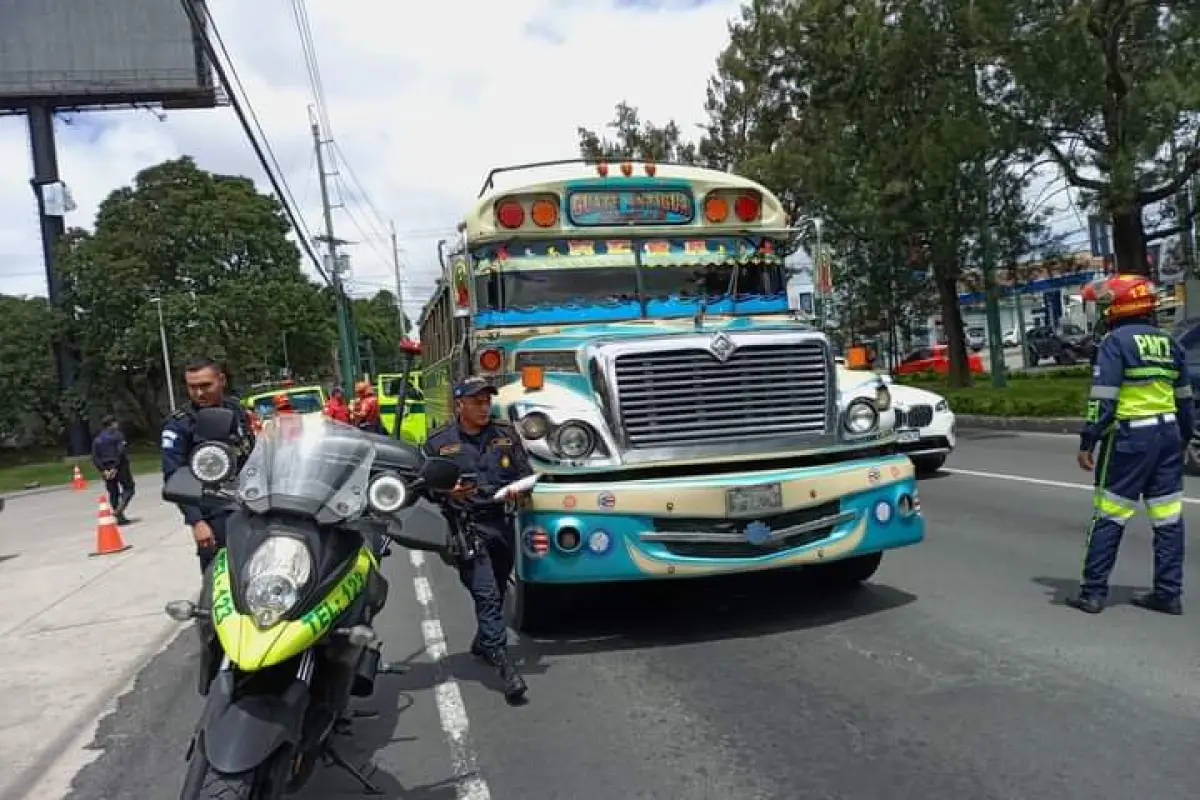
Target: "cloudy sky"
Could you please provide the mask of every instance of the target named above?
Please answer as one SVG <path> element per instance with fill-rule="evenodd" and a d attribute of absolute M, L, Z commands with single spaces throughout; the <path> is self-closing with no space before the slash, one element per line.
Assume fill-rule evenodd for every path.
<path fill-rule="evenodd" d="M 406 309 L 414 318 L 431 289 L 436 268 L 436 240 L 448 236 L 476 194 L 488 169 L 501 164 L 577 155 L 576 126 L 599 128 L 612 118 L 614 104 L 625 99 L 657 123 L 673 117 L 688 132 L 701 120 L 705 83 L 726 40 L 726 21 L 737 13 L 738 0 L 443 0 L 420 4 L 418 13 L 381 0 L 306 0 L 337 154 L 345 159 L 334 182 L 336 234 L 359 243 L 353 247 L 352 290 L 363 295 L 393 285 L 388 223 L 396 221 L 406 270 Z M 254 176 L 264 190 L 268 186 L 231 108 L 208 111 L 177 111 L 161 116 L 147 110 L 87 112 L 63 117 L 57 126 L 60 170 L 78 205 L 67 224 L 90 228 L 98 202 L 144 167 L 186 153 L 206 169 Z M 307 115 L 312 96 L 290 0 L 210 0 L 211 11 L 307 226 L 314 233 L 322 231 L 318 184 Z M 45 288 L 24 118 L 0 118 L 0 162 L 7 166 L 0 184 L 0 293 L 45 294 Z M 1078 228 L 1074 214 L 1065 211 L 1059 222 L 1066 228 Z"/>

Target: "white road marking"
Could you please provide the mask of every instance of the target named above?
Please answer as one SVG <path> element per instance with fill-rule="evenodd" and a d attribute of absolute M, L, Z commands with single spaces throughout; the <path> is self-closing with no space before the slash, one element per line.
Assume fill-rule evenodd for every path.
<path fill-rule="evenodd" d="M 1053 480 L 1028 477 L 957 468 L 943 468 L 944 472 L 980 478 L 1017 482 L 1047 487 L 1083 490 L 1090 493 L 1095 491 L 1095 486 L 1088 484 L 1073 483 Z M 1182 503 L 1193 505 L 1200 505 L 1200 499 L 1187 497 L 1182 497 Z"/>
<path fill-rule="evenodd" d="M 421 629 L 426 651 L 434 661 L 438 682 L 435 687 L 436 703 L 441 724 L 450 748 L 452 768 L 457 779 L 456 800 L 491 800 L 489 787 L 479 773 L 476 754 L 470 739 L 468 716 L 458 683 L 447 675 L 444 664 L 446 653 L 445 635 L 438 616 L 436 602 L 430 581 L 423 573 L 424 555 L 418 551 L 409 551 L 410 560 L 417 573 L 413 580 L 416 597 L 422 610 Z"/>

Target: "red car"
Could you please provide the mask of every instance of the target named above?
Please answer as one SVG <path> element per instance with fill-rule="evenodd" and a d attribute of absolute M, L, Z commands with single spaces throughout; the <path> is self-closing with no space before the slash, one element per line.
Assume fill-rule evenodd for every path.
<path fill-rule="evenodd" d="M 898 375 L 917 374 L 927 372 L 934 372 L 940 374 L 949 374 L 949 359 L 946 345 L 937 345 L 932 347 L 919 348 L 911 352 L 894 370 L 894 374 Z M 977 374 L 985 372 L 984 366 L 981 356 L 975 353 L 968 353 L 968 362 L 970 371 Z"/>

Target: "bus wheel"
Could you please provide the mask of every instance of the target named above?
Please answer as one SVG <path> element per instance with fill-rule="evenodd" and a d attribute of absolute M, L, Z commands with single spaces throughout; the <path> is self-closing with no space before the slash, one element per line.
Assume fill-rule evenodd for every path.
<path fill-rule="evenodd" d="M 857 587 L 871 578 L 878 569 L 881 563 L 883 554 L 879 552 L 840 560 L 818 567 L 820 579 L 831 588 L 838 589 L 851 589 Z"/>
<path fill-rule="evenodd" d="M 544 584 L 529 583 L 516 576 L 514 587 L 510 590 L 512 627 L 521 634 L 536 635 L 549 631 L 558 620 L 559 608 L 557 604 L 561 590 L 557 587 Z"/>

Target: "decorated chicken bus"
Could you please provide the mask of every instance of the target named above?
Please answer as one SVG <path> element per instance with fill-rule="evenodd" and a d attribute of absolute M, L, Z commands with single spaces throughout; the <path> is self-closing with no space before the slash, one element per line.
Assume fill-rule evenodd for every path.
<path fill-rule="evenodd" d="M 789 311 L 783 251 L 791 232 L 777 197 L 756 182 L 719 171 L 667 164 L 559 161 L 494 170 L 462 225 L 460 241 L 442 251 L 443 282 L 420 316 L 426 419 L 432 429 L 452 420 L 451 384 L 469 372 L 483 376 L 498 389 L 494 413 L 513 424 L 542 479 L 518 512 L 515 623 L 528 632 L 554 621 L 563 593 L 576 584 L 705 576 L 813 565 L 832 584 L 857 585 L 874 574 L 884 551 L 921 542 L 925 530 L 911 461 L 896 452 L 889 390 L 881 380 L 840 391 L 830 342 Z M 562 176 L 503 189 L 495 187 L 497 175 L 551 166 Z"/>

